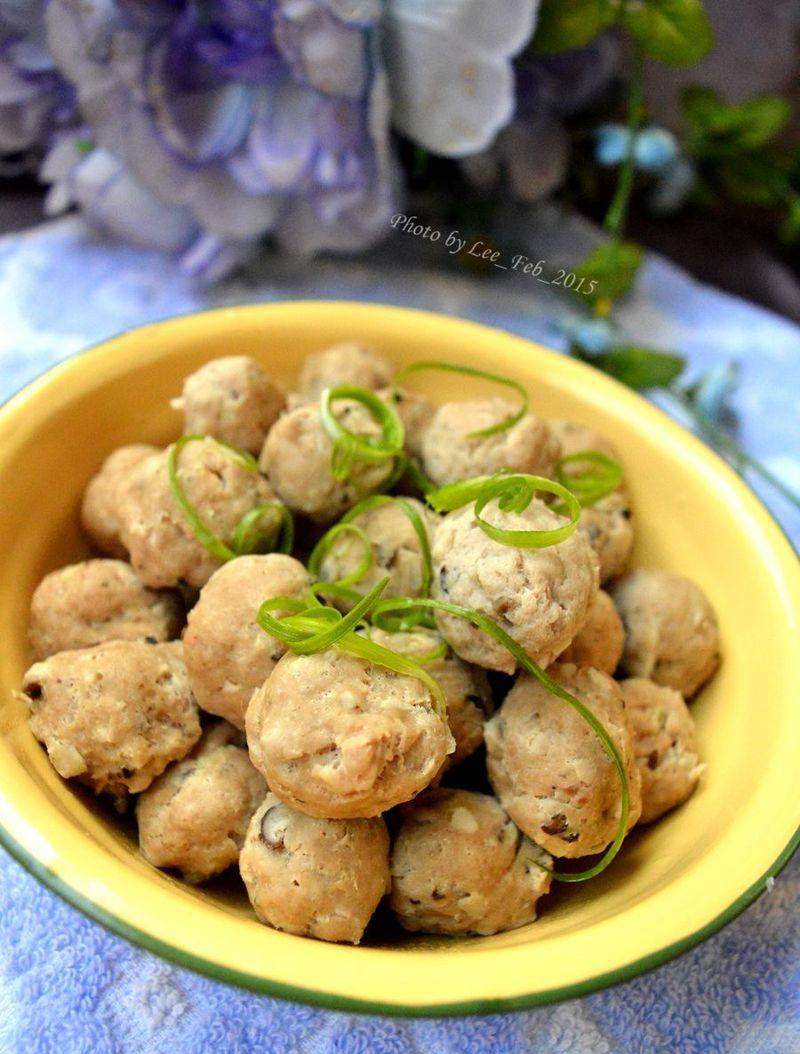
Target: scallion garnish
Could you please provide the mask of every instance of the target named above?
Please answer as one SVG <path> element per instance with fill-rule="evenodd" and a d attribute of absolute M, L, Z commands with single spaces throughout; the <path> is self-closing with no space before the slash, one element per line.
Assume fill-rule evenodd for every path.
<path fill-rule="evenodd" d="M 217 537 L 205 523 L 188 498 L 180 480 L 179 459 L 182 450 L 190 443 L 210 440 L 248 472 L 259 474 L 258 464 L 250 454 L 218 438 L 205 435 L 185 435 L 173 445 L 168 458 L 168 476 L 172 494 L 197 539 L 212 556 L 224 562 L 256 552 L 275 551 L 290 553 L 294 543 L 294 525 L 290 510 L 278 502 L 262 503 L 246 513 L 235 527 L 230 545 Z M 264 523 L 265 517 L 270 520 L 269 524 Z M 269 548 L 260 548 L 266 543 Z"/>
<path fill-rule="evenodd" d="M 372 509 L 391 504 L 396 504 L 408 519 L 416 535 L 420 551 L 421 571 L 420 596 L 428 596 L 432 579 L 432 561 L 427 529 L 416 508 L 408 501 L 400 497 L 378 494 L 367 497 L 352 508 L 321 538 L 312 551 L 308 561 L 308 569 L 315 578 L 319 578 L 321 567 L 336 541 L 344 534 L 351 534 L 359 539 L 363 549 L 358 565 L 352 572 L 330 583 L 324 582 L 316 583 L 321 591 L 349 601 L 360 598 L 358 591 L 352 588 L 362 580 L 373 564 L 373 554 L 372 543 L 362 528 L 353 522 L 362 514 Z M 413 625 L 419 625 L 421 621 L 430 626 L 431 624 L 423 614 Z"/>
<path fill-rule="evenodd" d="M 578 498 L 582 507 L 594 504 L 617 489 L 622 479 L 622 467 L 616 460 L 598 451 L 580 451 L 561 458 L 557 467 L 557 480 Z M 576 473 L 570 473 L 566 471 L 567 466 L 582 464 L 594 466 Z"/>
<path fill-rule="evenodd" d="M 510 378 L 473 367 L 439 361 L 421 361 L 413 363 L 402 369 L 396 374 L 392 387 L 392 393 L 395 393 L 400 382 L 413 373 L 434 370 L 439 370 L 487 380 L 512 389 L 520 396 L 521 404 L 519 410 L 495 425 L 469 433 L 466 437 L 471 439 L 487 437 L 501 433 L 511 428 L 522 419 L 528 409 L 528 396 L 524 386 Z"/>
<path fill-rule="evenodd" d="M 426 500 L 438 512 L 451 511 L 475 502 L 474 514 L 477 523 L 488 536 L 503 544 L 519 548 L 544 548 L 562 542 L 574 532 L 580 519 L 581 505 L 577 497 L 561 483 L 542 477 L 525 474 L 500 474 L 490 477 L 481 477 L 446 485 L 426 495 Z M 522 514 L 538 492 L 550 493 L 559 498 L 559 505 L 569 517 L 568 522 L 558 527 L 545 530 L 514 530 L 496 527 L 480 515 L 488 504 L 496 499 L 500 511 Z"/>
<path fill-rule="evenodd" d="M 358 635 L 355 631 L 380 597 L 390 580 L 387 575 L 344 616 L 336 609 L 322 605 L 317 598 L 313 587 L 305 601 L 287 597 L 272 597 L 260 605 L 256 620 L 258 624 L 267 634 L 284 643 L 296 654 L 312 655 L 333 647 L 381 666 L 401 675 L 414 677 L 422 682 L 431 693 L 436 711 L 442 719 L 446 721 L 446 699 L 437 681 L 414 659 L 394 652 Z M 290 612 L 284 618 L 274 618 L 272 611 Z"/>
<path fill-rule="evenodd" d="M 357 386 L 342 385 L 325 389 L 320 398 L 320 416 L 323 427 L 333 445 L 331 464 L 331 474 L 339 483 L 349 480 L 356 463 L 378 464 L 396 458 L 402 454 L 405 435 L 403 424 L 396 412 L 373 392 Z M 341 398 L 357 402 L 368 410 L 380 427 L 381 433 L 379 437 L 360 436 L 346 429 L 334 412 L 333 403 Z"/>
<path fill-rule="evenodd" d="M 629 811 L 629 785 L 624 763 L 616 745 L 604 726 L 588 707 L 545 673 L 528 655 L 523 648 L 491 619 L 479 612 L 444 601 L 421 598 L 388 598 L 376 602 L 372 611 L 372 623 L 380 628 L 391 628 L 391 622 L 399 612 L 410 611 L 415 608 L 441 612 L 464 619 L 505 647 L 523 669 L 537 680 L 547 690 L 570 705 L 589 726 L 599 739 L 604 751 L 613 763 L 621 782 L 621 804 L 619 825 L 614 839 L 599 861 L 589 869 L 575 873 L 549 872 L 555 880 L 574 883 L 591 879 L 605 870 L 617 855 L 626 834 Z M 391 618 L 387 627 L 386 615 Z"/>

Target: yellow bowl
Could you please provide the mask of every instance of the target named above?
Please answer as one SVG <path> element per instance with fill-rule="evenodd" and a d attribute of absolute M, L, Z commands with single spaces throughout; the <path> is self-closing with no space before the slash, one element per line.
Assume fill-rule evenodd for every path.
<path fill-rule="evenodd" d="M 175 319 L 124 334 L 56 367 L 11 400 L 0 412 L 0 680 L 0 821 L 3 844 L 36 876 L 88 915 L 141 946 L 217 978 L 264 992 L 334 1008 L 400 1014 L 458 1014 L 526 1007 L 588 992 L 632 976 L 679 954 L 717 930 L 755 899 L 797 846 L 800 811 L 800 676 L 798 669 L 800 566 L 785 537 L 755 497 L 712 452 L 640 397 L 587 367 L 505 333 L 454 319 L 394 308 L 337 303 L 305 303 L 227 309 Z M 399 364 L 432 357 L 489 368 L 527 383 L 536 413 L 581 420 L 609 436 L 621 451 L 637 514 L 636 564 L 679 570 L 698 582 L 713 601 L 721 622 L 724 662 L 716 679 L 693 705 L 707 773 L 693 799 L 659 823 L 633 835 L 609 872 L 582 887 L 559 887 L 534 925 L 493 937 L 459 940 L 415 939 L 398 946 L 345 947 L 294 937 L 260 926 L 234 884 L 196 890 L 149 866 L 138 854 L 134 834 L 88 794 L 59 779 L 27 728 L 22 704 L 13 694 L 29 661 L 26 626 L 30 594 L 44 572 L 88 554 L 77 525 L 78 496 L 103 457 L 119 445 L 143 440 L 164 445 L 178 433 L 179 421 L 168 405 L 186 375 L 211 357 L 237 352 L 253 355 L 282 381 L 290 385 L 305 354 L 331 343 L 355 339 L 374 345 Z M 451 399 L 474 389 L 464 378 L 442 374 L 426 378 L 432 392 Z"/>

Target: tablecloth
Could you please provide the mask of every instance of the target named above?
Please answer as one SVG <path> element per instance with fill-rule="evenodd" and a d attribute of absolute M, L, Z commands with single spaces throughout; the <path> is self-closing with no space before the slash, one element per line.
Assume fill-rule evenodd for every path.
<path fill-rule="evenodd" d="M 747 912 L 716 936 L 679 959 L 622 986 L 559 1005 L 505 1015 L 445 1020 L 399 1020 L 325 1012 L 240 991 L 181 970 L 125 943 L 65 905 L 0 850 L 0 1050 L 41 1054 L 251 1054 L 523 1054 L 795 1054 L 800 1048 L 800 859 L 795 859 Z M 355 299 L 406 304 L 476 319 L 563 348 L 564 324 L 572 309 L 551 292 L 515 275 L 466 275 L 436 249 L 399 235 L 390 246 L 353 261 L 305 261 L 269 256 L 242 275 L 208 291 L 191 286 L 168 259 L 133 247 L 108 243 L 69 218 L 0 239 L 0 397 L 4 398 L 55 361 L 125 328 L 203 307 L 246 302 L 304 298 Z M 787 481 L 800 488 L 800 330 L 777 316 L 695 282 L 656 255 L 647 258 L 636 292 L 619 312 L 627 334 L 687 354 L 693 374 L 730 358 L 741 362 L 742 381 L 735 403 L 744 445 Z M 577 261 L 596 236 L 582 221 L 546 211 L 533 222 L 508 213 L 496 236 L 510 251 L 530 251 L 556 267 Z M 756 485 L 797 546 L 800 542 L 800 514 L 790 504 Z"/>

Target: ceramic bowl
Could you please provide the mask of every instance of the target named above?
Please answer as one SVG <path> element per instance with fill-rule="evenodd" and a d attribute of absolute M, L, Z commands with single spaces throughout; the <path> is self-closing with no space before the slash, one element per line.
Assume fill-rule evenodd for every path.
<path fill-rule="evenodd" d="M 226 309 L 166 321 L 118 336 L 54 368 L 13 398 L 0 412 L 0 818 L 3 843 L 33 874 L 85 913 L 128 939 L 187 967 L 240 986 L 328 1007 L 393 1014 L 455 1014 L 513 1009 L 575 996 L 626 979 L 683 952 L 723 926 L 759 895 L 796 846 L 800 804 L 800 668 L 800 564 L 781 531 L 752 493 L 717 456 L 645 400 L 590 368 L 501 331 L 446 317 L 389 307 L 341 303 L 296 303 Z M 707 771 L 692 800 L 655 825 L 633 833 L 613 867 L 593 882 L 556 889 L 535 924 L 491 937 L 449 940 L 427 937 L 349 947 L 295 937 L 259 925 L 235 881 L 194 888 L 147 864 L 137 851 L 134 828 L 83 790 L 60 779 L 26 726 L 23 703 L 13 695 L 30 660 L 25 633 L 31 592 L 45 572 L 89 554 L 76 517 L 82 489 L 107 453 L 133 441 L 165 444 L 178 434 L 181 421 L 169 405 L 186 375 L 214 356 L 249 353 L 289 387 L 306 353 L 349 339 L 367 342 L 400 365 L 423 357 L 456 361 L 514 376 L 527 385 L 535 413 L 579 420 L 607 435 L 620 451 L 638 522 L 634 565 L 678 570 L 700 583 L 719 614 L 724 660 L 719 674 L 692 705 Z M 478 389 L 458 375 L 420 376 L 436 399 L 458 398 Z"/>

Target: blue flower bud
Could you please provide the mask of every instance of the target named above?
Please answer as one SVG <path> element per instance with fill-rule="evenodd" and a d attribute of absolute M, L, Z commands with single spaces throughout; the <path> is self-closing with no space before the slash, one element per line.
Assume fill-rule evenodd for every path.
<path fill-rule="evenodd" d="M 654 173 L 661 171 L 674 162 L 678 156 L 678 145 L 674 135 L 665 129 L 657 127 L 651 127 L 644 130 L 637 135 L 634 145 L 634 160 L 636 167 L 642 171 Z"/>
<path fill-rule="evenodd" d="M 682 206 L 691 191 L 696 179 L 696 171 L 693 164 L 685 158 L 678 157 L 673 164 L 669 165 L 661 174 L 650 195 L 649 202 L 651 210 L 657 214 L 666 215 L 674 213 Z"/>
<path fill-rule="evenodd" d="M 624 160 L 628 152 L 630 140 L 630 134 L 627 128 L 620 124 L 605 124 L 597 128 L 595 134 L 595 156 L 598 163 L 607 166 L 618 165 Z"/>
<path fill-rule="evenodd" d="M 606 320 L 600 319 L 591 319 L 573 323 L 566 328 L 570 339 L 584 351 L 590 354 L 599 354 L 608 350 L 612 343 L 613 335 L 612 328 Z"/>
<path fill-rule="evenodd" d="M 737 387 L 739 375 L 739 367 L 737 362 L 726 362 L 715 366 L 703 374 L 692 387 L 692 395 L 694 403 L 700 413 L 707 419 L 716 424 L 724 423 L 725 419 L 730 416 L 731 410 L 730 401 Z"/>

